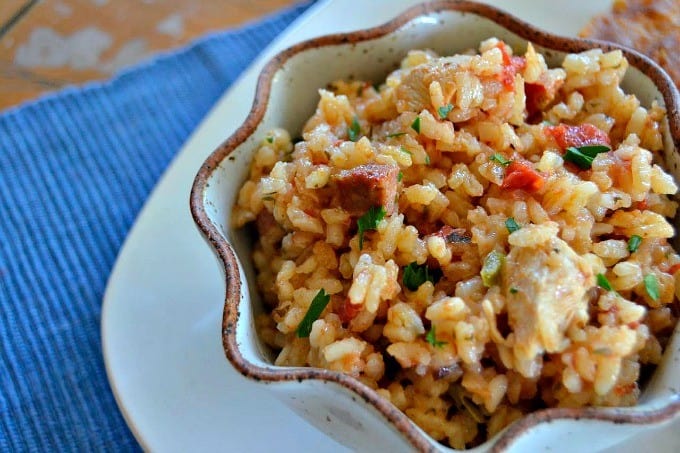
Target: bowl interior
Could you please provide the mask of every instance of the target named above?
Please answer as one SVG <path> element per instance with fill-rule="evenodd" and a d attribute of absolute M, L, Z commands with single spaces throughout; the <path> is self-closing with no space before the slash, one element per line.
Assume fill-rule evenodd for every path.
<path fill-rule="evenodd" d="M 247 177 L 250 161 L 258 144 L 269 130 L 275 127 L 282 127 L 290 131 L 292 136 L 298 134 L 307 118 L 311 117 L 318 101 L 318 90 L 339 79 L 359 79 L 382 83 L 388 73 L 398 67 L 400 61 L 410 49 L 430 48 L 444 56 L 476 48 L 481 40 L 494 36 L 513 46 L 515 53 L 523 53 L 528 41 L 489 19 L 470 13 L 454 11 L 438 11 L 411 20 L 395 31 L 376 39 L 306 48 L 283 60 L 273 76 L 264 115 L 247 138 L 222 160 L 209 177 L 204 195 L 204 208 L 210 220 L 237 253 L 242 289 L 240 308 L 240 316 L 236 330 L 236 339 L 242 358 L 258 367 L 271 369 L 274 356 L 270 350 L 260 342 L 255 332 L 254 316 L 263 311 L 255 283 L 255 274 L 250 257 L 254 232 L 247 229 L 235 231 L 229 227 L 232 208 L 240 186 Z M 677 398 L 680 379 L 680 339 L 677 331 L 667 349 L 664 364 L 658 368 L 653 379 L 647 386 L 638 406 L 634 408 L 615 409 L 621 411 L 645 411 L 658 409 L 669 403 L 669 398 Z M 654 101 L 664 104 L 663 96 L 652 80 L 632 65 L 624 81 L 624 90 L 637 95 L 643 105 L 648 106 Z M 670 133 L 666 132 L 665 166 L 679 182 L 678 157 Z M 558 66 L 566 53 L 536 44 L 536 49 L 545 55 L 549 66 Z"/>

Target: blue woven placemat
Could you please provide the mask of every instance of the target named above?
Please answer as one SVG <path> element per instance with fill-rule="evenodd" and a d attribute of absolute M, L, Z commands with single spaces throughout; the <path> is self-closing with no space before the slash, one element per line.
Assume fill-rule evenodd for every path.
<path fill-rule="evenodd" d="M 216 100 L 257 55 L 275 37 L 310 6 L 309 1 L 242 28 L 206 37 L 181 51 L 164 56 L 129 70 L 108 82 L 65 91 L 0 115 L 0 451 L 126 451 L 139 449 L 118 410 L 105 375 L 99 331 L 101 304 L 106 281 L 119 249 L 140 208 L 166 166 Z"/>

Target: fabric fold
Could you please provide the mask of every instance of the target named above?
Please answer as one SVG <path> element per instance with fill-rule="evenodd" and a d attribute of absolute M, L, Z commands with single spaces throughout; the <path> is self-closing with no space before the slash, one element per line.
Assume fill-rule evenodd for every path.
<path fill-rule="evenodd" d="M 110 81 L 65 90 L 0 114 L 0 383 L 0 451 L 130 451 L 139 449 L 116 405 L 105 374 L 99 330 L 102 299 L 107 279 L 121 244 L 148 195 L 174 155 L 223 92 L 255 58 L 261 50 L 312 4 L 307 1 L 235 30 L 210 35 L 181 50 L 163 56 L 126 71 Z"/>

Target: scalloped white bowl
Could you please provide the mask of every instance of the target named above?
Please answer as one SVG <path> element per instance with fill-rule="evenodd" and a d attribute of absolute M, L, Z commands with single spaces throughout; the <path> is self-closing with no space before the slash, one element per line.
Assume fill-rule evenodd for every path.
<path fill-rule="evenodd" d="M 272 353 L 260 341 L 254 327 L 254 316 L 262 311 L 250 256 L 252 240 L 245 232 L 229 229 L 231 210 L 240 186 L 246 178 L 253 153 L 266 132 L 276 126 L 297 132 L 313 112 L 318 100 L 317 89 L 334 80 L 353 77 L 368 80 L 382 80 L 399 62 L 410 48 L 431 48 L 442 54 L 450 54 L 476 47 L 481 40 L 495 36 L 522 52 L 529 40 L 546 56 L 549 65 L 558 65 L 565 54 L 597 47 L 609 50 L 621 47 L 609 44 L 550 35 L 490 6 L 466 2 L 444 2 L 427 3 L 410 9 L 383 26 L 352 33 L 322 37 L 302 43 L 284 51 L 270 61 L 260 76 L 252 110 L 243 125 L 208 158 L 196 177 L 191 195 L 191 208 L 195 221 L 219 259 L 224 270 L 226 289 L 222 336 L 226 356 L 235 368 L 246 377 L 264 384 L 295 411 L 314 425 L 345 445 L 358 450 L 407 451 L 451 451 L 423 432 L 395 407 L 355 379 L 339 373 L 313 368 L 290 368 L 274 366 Z M 637 406 L 628 408 L 545 409 L 526 416 L 489 441 L 471 451 L 530 451 L 556 449 L 563 451 L 595 451 L 616 444 L 637 433 L 680 416 L 680 337 L 677 327 L 661 364 L 646 387 Z M 624 81 L 624 89 L 637 95 L 645 106 L 656 100 L 668 109 L 668 122 L 665 134 L 665 165 L 679 182 L 680 115 L 678 109 L 680 96 L 668 76 L 649 60 L 637 53 L 623 49 L 631 65 Z"/>

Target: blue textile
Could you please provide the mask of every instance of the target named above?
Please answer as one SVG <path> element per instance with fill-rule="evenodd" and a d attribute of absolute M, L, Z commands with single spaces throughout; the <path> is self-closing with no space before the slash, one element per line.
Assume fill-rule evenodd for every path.
<path fill-rule="evenodd" d="M 92 84 L 82 89 L 68 89 L 38 101 L 0 114 L 0 451 L 134 451 L 139 449 L 117 408 L 105 375 L 99 330 L 102 295 L 116 255 L 143 202 L 171 159 L 221 94 L 265 46 L 311 5 L 308 1 L 242 28 L 206 37 L 187 48 L 136 67 L 103 84 Z"/>

